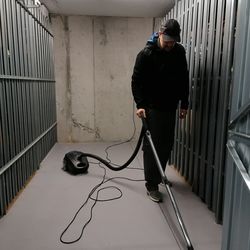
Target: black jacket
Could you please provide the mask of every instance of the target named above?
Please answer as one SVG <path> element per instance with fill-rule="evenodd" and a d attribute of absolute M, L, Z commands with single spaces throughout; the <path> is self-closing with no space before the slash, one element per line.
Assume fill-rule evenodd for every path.
<path fill-rule="evenodd" d="M 165 111 L 176 109 L 180 100 L 181 102 L 181 109 L 188 109 L 189 83 L 189 76 L 187 68 L 187 63 L 185 54 L 185 50 L 182 45 L 176 43 L 173 49 L 168 52 L 159 48 L 157 44 L 157 33 L 152 40 L 149 40 L 145 48 L 139 52 L 137 56 L 132 77 L 132 92 L 138 109 L 141 108 L 147 109 L 148 108 L 153 108 Z"/>

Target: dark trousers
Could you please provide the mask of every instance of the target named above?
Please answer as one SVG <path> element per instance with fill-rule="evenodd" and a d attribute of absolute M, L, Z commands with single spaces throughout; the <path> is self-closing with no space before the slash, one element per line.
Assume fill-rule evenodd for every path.
<path fill-rule="evenodd" d="M 149 109 L 146 114 L 146 120 L 151 134 L 152 140 L 156 149 L 157 153 L 163 169 L 165 172 L 166 165 L 171 153 L 172 148 L 174 140 L 175 120 L 176 110 L 170 111 L 161 111 L 153 109 Z M 143 142 L 143 148 L 142 146 L 143 154 L 144 172 L 146 183 L 146 187 L 148 191 L 158 190 L 158 184 L 161 183 L 161 176 L 156 163 L 156 162 L 150 145 L 145 135 Z"/>

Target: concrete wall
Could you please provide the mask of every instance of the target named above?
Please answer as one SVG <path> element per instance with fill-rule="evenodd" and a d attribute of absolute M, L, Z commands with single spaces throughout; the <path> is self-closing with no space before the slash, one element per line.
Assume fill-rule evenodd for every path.
<path fill-rule="evenodd" d="M 136 56 L 140 49 L 142 49 L 153 30 L 153 18 L 129 18 L 72 16 L 67 17 L 57 16 L 53 16 L 52 23 L 54 38 L 55 66 L 56 82 L 57 104 L 58 136 L 58 142 L 79 142 L 100 140 L 109 141 L 127 140 L 133 134 L 133 100 L 131 92 L 131 77 Z M 139 133 L 140 127 L 140 122 L 137 118 L 137 133 Z"/>

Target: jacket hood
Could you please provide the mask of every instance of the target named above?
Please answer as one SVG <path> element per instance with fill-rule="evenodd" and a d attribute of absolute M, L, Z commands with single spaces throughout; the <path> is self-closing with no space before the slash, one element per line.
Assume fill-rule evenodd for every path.
<path fill-rule="evenodd" d="M 159 37 L 159 33 L 158 32 L 154 32 L 156 33 L 153 33 L 147 42 L 146 45 L 157 45 L 157 41 Z"/>

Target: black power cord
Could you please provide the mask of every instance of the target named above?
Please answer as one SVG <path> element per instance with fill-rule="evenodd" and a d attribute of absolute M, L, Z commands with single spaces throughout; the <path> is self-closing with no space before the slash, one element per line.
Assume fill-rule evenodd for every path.
<path fill-rule="evenodd" d="M 125 177 L 118 177 L 106 178 L 106 169 L 99 163 L 93 163 L 92 161 L 92 164 L 98 164 L 100 168 L 102 168 L 104 172 L 101 182 L 92 188 L 83 204 L 80 207 L 75 214 L 70 222 L 61 234 L 60 239 L 61 242 L 65 244 L 71 244 L 75 243 L 81 239 L 83 235 L 84 231 L 87 226 L 91 221 L 93 216 L 93 210 L 97 203 L 98 202 L 106 202 L 116 200 L 121 198 L 123 194 L 120 188 L 117 187 L 112 185 L 113 186 L 108 186 L 101 188 L 102 185 L 110 181 L 112 181 L 116 179 L 120 179 L 130 181 L 137 181 L 135 182 L 142 181 L 146 181 L 143 179 L 132 179 Z M 89 219 L 86 221 L 81 230 L 80 234 L 76 239 L 68 241 L 64 240 L 63 239 L 64 234 L 66 233 L 72 224 L 73 224 L 81 210 L 86 206 L 89 200 L 93 200 L 94 202 L 91 207 Z M 112 198 L 108 199 L 99 199 L 99 195 L 101 191 L 105 190 L 107 189 L 114 189 L 118 191 L 118 195 Z"/>
<path fill-rule="evenodd" d="M 143 179 L 132 179 L 124 177 L 118 177 L 106 178 L 106 169 L 100 164 L 102 163 L 112 170 L 119 171 L 125 168 L 144 170 L 141 168 L 129 168 L 128 165 L 133 161 L 139 150 L 144 134 L 144 129 L 142 128 L 138 142 L 135 149 L 133 153 L 129 159 L 125 164 L 121 165 L 114 163 L 112 163 L 109 157 L 108 150 L 112 147 L 120 145 L 126 143 L 130 142 L 134 137 L 136 130 L 135 122 L 133 115 L 133 119 L 134 129 L 133 134 L 130 139 L 120 143 L 113 144 L 105 148 L 106 160 L 105 160 L 98 156 L 92 154 L 84 153 L 85 156 L 93 158 L 100 162 L 88 162 L 94 164 L 98 164 L 100 168 L 102 168 L 104 172 L 102 179 L 102 181 L 92 188 L 86 199 L 77 211 L 67 226 L 63 231 L 60 236 L 60 241 L 65 244 L 71 244 L 75 243 L 81 239 L 83 235 L 85 229 L 92 219 L 93 215 L 93 210 L 97 203 L 98 202 L 104 202 L 116 200 L 121 198 L 123 194 L 120 188 L 113 186 L 100 187 L 104 184 L 110 181 L 117 179 L 132 181 L 146 181 Z M 89 200 L 93 200 L 94 202 L 92 206 L 91 206 L 89 219 L 85 223 L 82 228 L 80 234 L 76 239 L 69 241 L 63 240 L 63 237 L 70 227 L 73 224 L 81 210 L 86 206 Z M 99 199 L 99 193 L 107 189 L 113 189 L 117 190 L 119 194 L 113 198 L 107 199 Z M 95 192 L 96 192 L 95 197 L 93 197 Z"/>

